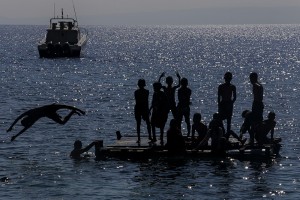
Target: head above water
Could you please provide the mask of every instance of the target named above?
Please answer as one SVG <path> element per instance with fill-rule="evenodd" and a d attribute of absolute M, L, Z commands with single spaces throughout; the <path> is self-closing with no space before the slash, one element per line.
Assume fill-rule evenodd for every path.
<path fill-rule="evenodd" d="M 188 85 L 188 80 L 186 78 L 182 78 L 180 82 L 181 86 L 187 87 L 186 86 Z"/>
<path fill-rule="evenodd" d="M 146 83 L 144 79 L 139 79 L 138 81 L 138 85 L 141 89 L 142 88 L 146 86 Z"/>
<path fill-rule="evenodd" d="M 230 72 L 226 72 L 224 75 L 224 79 L 226 82 L 230 82 L 232 79 L 232 73 Z"/>
<path fill-rule="evenodd" d="M 74 148 L 77 149 L 81 149 L 82 147 L 82 142 L 80 140 L 76 140 L 74 143 Z"/>

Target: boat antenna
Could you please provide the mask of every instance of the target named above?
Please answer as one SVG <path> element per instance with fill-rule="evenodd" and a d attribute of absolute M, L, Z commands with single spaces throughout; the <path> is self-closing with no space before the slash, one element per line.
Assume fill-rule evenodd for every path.
<path fill-rule="evenodd" d="M 74 1 L 72 0 L 73 7 L 75 15 L 75 18 L 78 25 L 78 23 L 77 16 L 75 6 Z"/>

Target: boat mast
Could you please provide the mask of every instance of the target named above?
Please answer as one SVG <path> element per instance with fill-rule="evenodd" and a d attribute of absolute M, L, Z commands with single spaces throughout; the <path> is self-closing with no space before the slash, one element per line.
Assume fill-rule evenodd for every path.
<path fill-rule="evenodd" d="M 55 13 L 56 15 L 55 11 L 56 7 L 55 9 L 55 1 L 54 4 L 54 19 L 55 17 Z"/>
<path fill-rule="evenodd" d="M 78 23 L 76 11 L 74 1 L 72 0 L 73 8 L 75 14 L 75 18 L 78 26 Z"/>

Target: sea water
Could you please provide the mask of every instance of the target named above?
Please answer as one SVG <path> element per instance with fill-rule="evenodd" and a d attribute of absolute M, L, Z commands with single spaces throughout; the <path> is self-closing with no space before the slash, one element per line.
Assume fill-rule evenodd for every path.
<path fill-rule="evenodd" d="M 0 199 L 263 199 L 299 199 L 299 135 L 300 103 L 299 83 L 300 67 L 300 25 L 189 26 L 85 26 L 89 33 L 87 44 L 80 58 L 70 59 L 66 58 L 48 59 L 38 58 L 37 43 L 45 36 L 46 26 L 30 26 L 0 25 L 0 88 L 1 131 L 0 140 L 0 178 L 7 177 L 6 181 L 0 182 Z M 116 139 L 115 131 L 119 129 L 124 136 L 136 136 L 134 113 L 134 92 L 137 88 L 137 80 L 143 77 L 146 81 L 146 87 L 150 92 L 150 103 L 153 95 L 152 85 L 163 71 L 174 78 L 174 84 L 178 83 L 176 72 L 188 79 L 192 94 L 191 116 L 196 112 L 200 112 L 205 123 L 209 123 L 213 114 L 217 109 L 217 86 L 224 82 L 223 76 L 228 70 L 234 74 L 232 82 L 237 88 L 237 99 L 234 105 L 234 113 L 232 121 L 232 129 L 238 132 L 242 123 L 241 112 L 252 107 L 252 87 L 249 81 L 249 72 L 256 71 L 264 88 L 265 119 L 269 111 L 275 111 L 277 124 L 274 137 L 282 137 L 282 147 L 279 158 L 269 161 L 242 161 L 231 159 L 212 160 L 204 159 L 175 161 L 165 160 L 151 160 L 144 162 L 110 159 L 103 161 L 96 161 L 92 158 L 78 162 L 68 158 L 75 140 L 80 139 L 84 146 L 97 139 L 104 140 L 104 145 L 113 144 Z M 86 116 L 73 116 L 66 125 L 59 125 L 47 118 L 42 118 L 12 143 L 9 139 L 22 129 L 19 122 L 10 133 L 6 131 L 14 120 L 21 114 L 29 109 L 52 103 L 59 103 L 75 106 L 86 111 Z M 146 136 L 146 123 L 142 122 L 142 135 Z M 59 111 L 60 116 L 68 115 L 68 111 Z M 183 122 L 183 135 L 187 132 Z"/>

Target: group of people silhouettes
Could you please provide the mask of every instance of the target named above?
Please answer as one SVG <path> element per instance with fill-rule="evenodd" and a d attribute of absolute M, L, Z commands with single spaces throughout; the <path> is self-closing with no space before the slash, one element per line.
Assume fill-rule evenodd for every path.
<path fill-rule="evenodd" d="M 173 87 L 173 78 L 170 76 L 166 77 L 166 86 L 161 85 L 161 79 L 166 75 L 164 71 L 160 76 L 157 82 L 153 83 L 153 94 L 152 101 L 149 109 L 149 90 L 145 89 L 146 83 L 144 79 L 138 79 L 138 89 L 134 92 L 135 102 L 134 111 L 136 122 L 137 138 L 137 143 L 141 143 L 141 123 L 142 119 L 146 122 L 149 142 L 154 144 L 157 140 L 156 135 L 156 128 L 160 129 L 160 141 L 163 146 L 164 142 L 164 131 L 170 110 L 174 118 L 170 120 L 170 126 L 167 132 L 167 142 L 166 147 L 171 151 L 180 151 L 185 149 L 186 138 L 192 141 L 196 150 L 208 145 L 209 138 L 211 141 L 211 148 L 217 151 L 223 148 L 225 144 L 229 142 L 229 137 L 233 135 L 243 146 L 247 139 L 242 137 L 247 131 L 250 136 L 249 144 L 253 145 L 256 139 L 258 144 L 272 143 L 274 139 L 274 128 L 276 125 L 274 112 L 270 112 L 267 119 L 263 121 L 263 112 L 264 108 L 263 97 L 263 86 L 259 83 L 257 73 L 253 72 L 249 76 L 253 89 L 253 101 L 251 110 L 243 110 L 242 115 L 244 121 L 240 129 L 240 136 L 231 130 L 231 121 L 233 113 L 233 105 L 236 100 L 236 87 L 231 83 L 232 77 L 232 73 L 226 72 L 224 76 L 225 82 L 218 86 L 218 112 L 213 114 L 213 118 L 207 127 L 203 122 L 201 114 L 197 112 L 193 115 L 192 126 L 190 123 L 190 101 L 192 92 L 188 85 L 188 79 L 180 77 L 179 73 L 175 73 L 178 79 L 178 84 Z M 11 131 L 14 125 L 20 120 L 24 128 L 17 134 L 11 137 L 11 142 L 23 133 L 42 117 L 47 117 L 60 124 L 64 124 L 70 119 L 73 114 L 84 115 L 85 112 L 72 106 L 57 104 L 51 104 L 29 110 L 20 115 L 12 124 L 8 129 L 7 132 Z M 81 154 L 100 142 L 94 142 L 83 149 L 80 141 L 74 142 L 74 150 L 71 154 L 71 157 L 80 157 Z M 187 128 L 187 137 L 183 137 L 181 129 L 181 124 L 184 117 Z M 71 110 L 67 116 L 63 118 L 56 112 L 61 109 Z M 223 123 L 225 119 L 227 123 L 227 129 L 225 130 Z M 176 105 L 176 90 L 177 92 L 178 101 Z M 271 138 L 267 137 L 268 133 L 271 133 Z M 119 132 L 118 139 L 122 137 Z M 195 135 L 197 131 L 198 136 Z"/>
<path fill-rule="evenodd" d="M 188 80 L 180 77 L 179 73 L 176 73 L 178 80 L 178 85 L 173 86 L 173 78 L 170 76 L 166 77 L 166 86 L 161 85 L 161 78 L 165 76 L 165 73 L 162 73 L 159 78 L 157 82 L 153 83 L 153 89 L 154 91 L 150 108 L 148 103 L 149 95 L 149 90 L 145 89 L 146 83 L 144 79 L 138 79 L 138 88 L 134 94 L 136 103 L 134 109 L 135 116 L 137 127 L 137 134 L 138 138 L 137 143 L 140 143 L 140 128 L 142 118 L 146 123 L 150 142 L 156 142 L 156 128 L 160 128 L 160 140 L 163 144 L 164 136 L 164 130 L 167 120 L 169 112 L 171 111 L 174 118 L 177 122 L 182 121 L 183 117 L 185 117 L 185 121 L 187 125 L 188 134 L 190 134 L 191 125 L 190 124 L 190 99 L 192 91 L 188 86 Z M 176 106 L 175 95 L 177 88 L 178 90 L 178 103 Z M 179 130 L 182 123 L 177 123 Z M 151 112 L 151 119 L 148 117 Z"/>
<path fill-rule="evenodd" d="M 253 145 L 255 140 L 260 144 L 271 143 L 273 140 L 274 128 L 276 124 L 274 112 L 269 112 L 267 120 L 263 120 L 263 112 L 264 108 L 263 97 L 263 86 L 258 80 L 258 76 L 256 72 L 252 72 L 249 77 L 253 88 L 253 98 L 252 109 L 243 111 L 242 116 L 244 120 L 240 130 L 240 136 L 231 130 L 231 121 L 233 113 L 233 105 L 236 100 L 236 87 L 231 83 L 232 77 L 232 72 L 226 72 L 224 76 L 225 82 L 218 86 L 218 112 L 213 114 L 213 118 L 207 126 L 203 123 L 201 113 L 196 112 L 193 116 L 193 125 L 190 124 L 190 99 L 192 92 L 188 85 L 188 79 L 180 77 L 179 73 L 175 73 L 178 79 L 178 84 L 173 87 L 173 78 L 170 76 L 166 77 L 166 86 L 161 85 L 161 78 L 165 76 L 165 72 L 160 75 L 157 82 L 153 83 L 153 94 L 152 101 L 149 109 L 149 90 L 145 89 L 146 83 L 144 79 L 138 79 L 138 88 L 134 93 L 136 103 L 134 109 L 136 122 L 137 138 L 137 143 L 141 143 L 141 130 L 140 128 L 142 119 L 146 122 L 149 142 L 156 142 L 156 128 L 160 128 L 160 142 L 164 145 L 164 130 L 170 110 L 174 118 L 170 120 L 170 127 L 167 132 L 167 143 L 166 145 L 169 150 L 176 150 L 181 149 L 185 139 L 182 134 L 181 129 L 182 120 L 184 116 L 187 129 L 187 139 L 192 141 L 196 144 L 195 148 L 198 149 L 203 146 L 207 146 L 210 138 L 211 140 L 211 148 L 217 150 L 223 147 L 225 143 L 229 141 L 229 137 L 232 136 L 238 140 L 243 146 L 247 139 L 243 138 L 243 134 L 248 132 L 250 136 L 249 144 Z M 227 127 L 226 131 L 223 125 L 223 120 L 226 120 Z M 178 102 L 176 105 L 176 90 L 178 97 Z M 266 137 L 271 131 L 271 138 Z M 197 131 L 198 136 L 194 136 Z"/>

